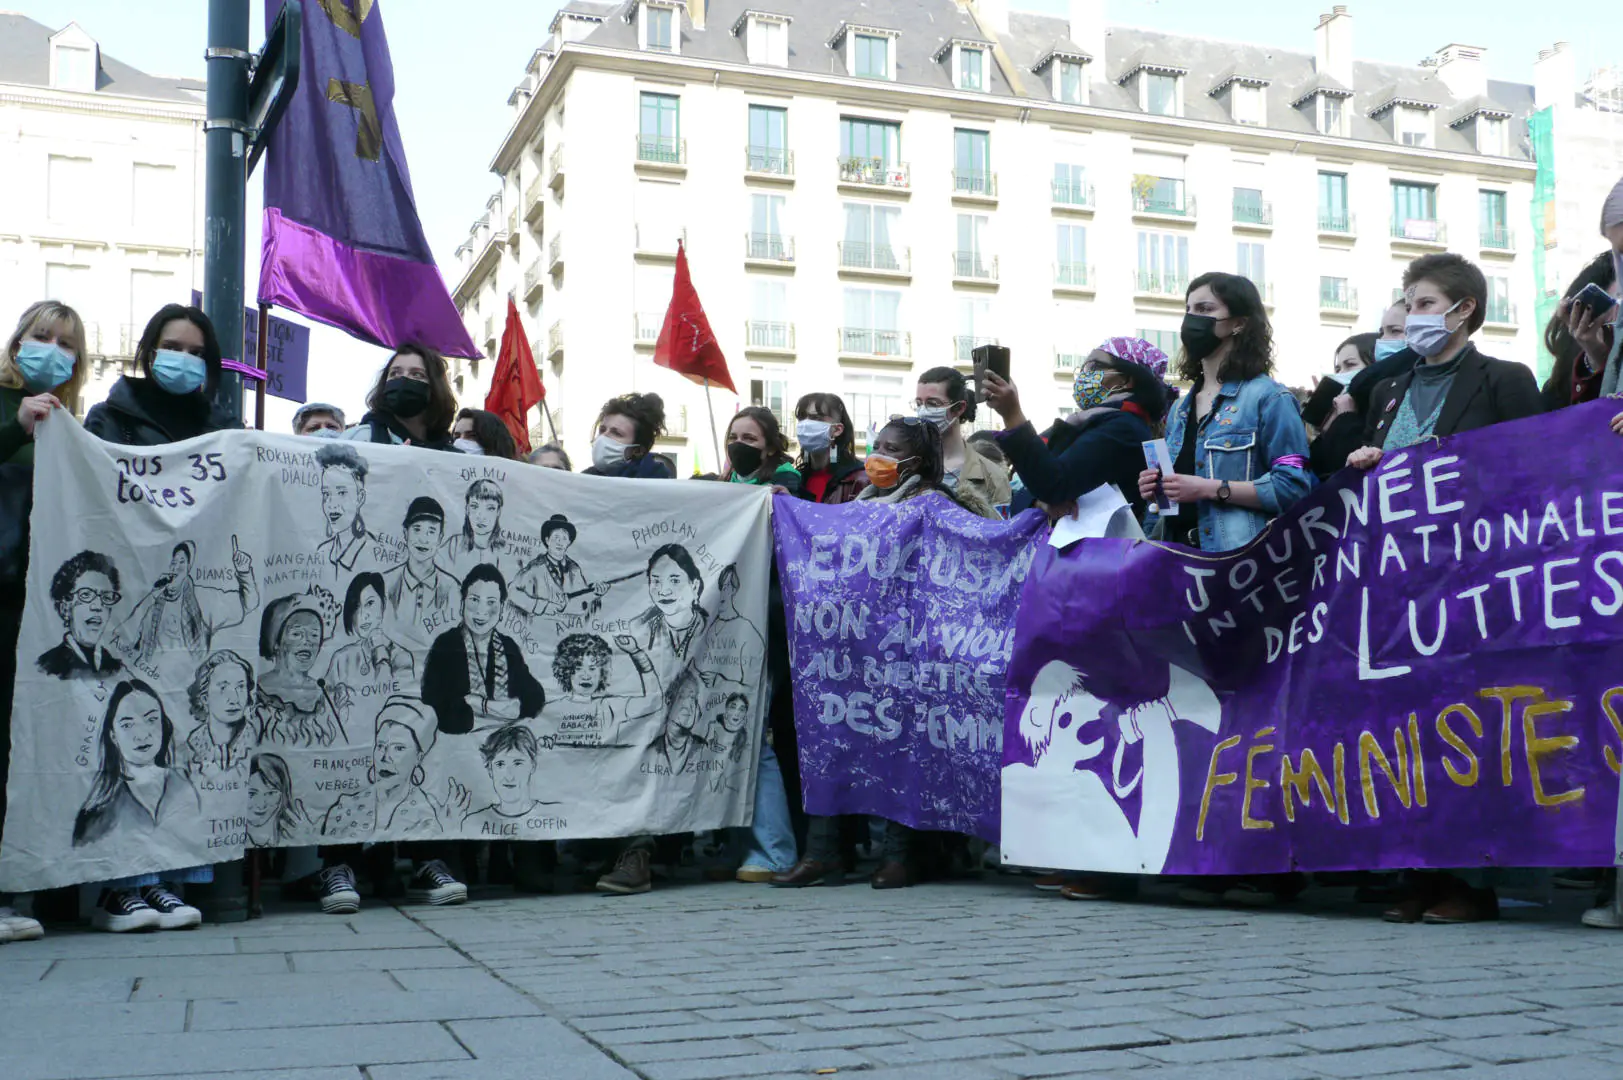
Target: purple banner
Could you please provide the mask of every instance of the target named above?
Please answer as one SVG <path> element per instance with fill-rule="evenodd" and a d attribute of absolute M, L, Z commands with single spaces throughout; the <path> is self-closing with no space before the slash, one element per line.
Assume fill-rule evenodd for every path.
<path fill-rule="evenodd" d="M 1047 525 L 1035 512 L 1006 522 L 977 518 L 936 494 L 893 505 L 861 503 L 825 507 L 780 497 L 774 504 L 774 529 L 788 625 L 803 795 L 807 812 L 874 814 L 915 828 L 954 831 L 997 840 L 1006 671 L 1021 588 Z"/>
<path fill-rule="evenodd" d="M 1027 582 L 1010 671 L 1003 784 L 1003 853 L 1008 862 L 1075 869 L 1190 874 L 1422 867 L 1609 865 L 1613 862 L 1623 715 L 1623 442 L 1607 429 L 1618 403 L 1598 403 L 1390 454 L 1371 474 L 1346 470 L 1240 551 L 1217 555 L 1146 542 L 1087 540 L 1061 554 L 1045 548 Z"/>

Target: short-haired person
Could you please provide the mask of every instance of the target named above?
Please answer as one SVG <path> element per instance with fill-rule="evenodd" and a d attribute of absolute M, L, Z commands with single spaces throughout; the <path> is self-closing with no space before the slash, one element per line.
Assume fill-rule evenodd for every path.
<path fill-rule="evenodd" d="M 1257 287 L 1244 276 L 1209 272 L 1194 279 L 1187 289 L 1177 373 L 1192 384 L 1191 391 L 1169 416 L 1166 437 L 1175 472 L 1164 477 L 1159 470 L 1144 470 L 1139 477 L 1139 490 L 1146 503 L 1154 503 L 1159 492 L 1187 509 L 1182 514 L 1160 518 L 1152 509 L 1145 531 L 1163 530 L 1165 538 L 1213 552 L 1240 548 L 1311 489 L 1313 480 L 1307 469 L 1307 437 L 1295 395 L 1271 377 L 1274 359 L 1271 328 Z"/>
<path fill-rule="evenodd" d="M 592 449 L 593 463 L 583 472 L 593 475 L 646 479 L 671 479 L 674 475 L 664 461 L 652 452 L 655 441 L 664 433 L 666 418 L 662 399 L 656 394 L 631 393 L 618 396 L 606 402 L 599 413 Z"/>
<path fill-rule="evenodd" d="M 723 475 L 728 482 L 771 486 L 776 492 L 800 496 L 803 488 L 803 479 L 791 460 L 785 439 L 775 416 L 770 410 L 760 406 L 749 406 L 738 411 L 729 423 L 725 436 L 726 466 Z"/>
<path fill-rule="evenodd" d="M 942 437 L 943 469 L 941 484 L 950 491 L 956 491 L 961 484 L 969 487 L 975 496 L 995 509 L 1007 507 L 1011 500 L 1011 490 L 1007 472 L 967 443 L 964 434 L 965 425 L 974 421 L 977 408 L 973 393 L 963 374 L 955 368 L 942 366 L 926 370 L 917 382 L 915 405 L 918 417 L 936 426 Z"/>
<path fill-rule="evenodd" d="M 1016 385 L 991 372 L 985 373 L 987 404 L 1004 419 L 1005 428 L 997 440 L 1020 478 L 1023 490 L 1015 496 L 1011 511 L 1019 512 L 1039 502 L 1059 514 L 1082 496 L 1106 483 L 1116 486 L 1134 508 L 1135 516 L 1142 517 L 1144 504 L 1137 487 L 1144 460 L 1142 446 L 1165 416 L 1166 396 L 1162 381 L 1168 359 L 1158 348 L 1141 338 L 1111 337 L 1086 356 L 1072 383 L 1077 412 L 1050 427 L 1046 439 L 1039 435 L 1022 408 Z"/>
<path fill-rule="evenodd" d="M 540 446 L 529 455 L 528 462 L 533 465 L 565 472 L 573 471 L 570 459 L 560 444 L 553 442 Z"/>
<path fill-rule="evenodd" d="M 399 345 L 384 366 L 366 400 L 367 410 L 360 422 L 343 435 L 347 440 L 385 444 L 404 444 L 444 451 L 455 451 L 450 429 L 456 414 L 456 400 L 450 383 L 446 362 L 439 352 L 421 343 L 410 342 Z"/>
<path fill-rule="evenodd" d="M 855 432 L 845 404 L 839 396 L 831 393 L 810 393 L 801 397 L 796 405 L 796 438 L 802 455 L 796 465 L 802 476 L 805 494 L 811 501 L 831 505 L 852 501 L 868 483 L 862 461 L 855 452 Z"/>
<path fill-rule="evenodd" d="M 421 699 L 435 711 L 441 733 L 463 734 L 538 716 L 545 704 L 544 690 L 530 673 L 518 642 L 497 630 L 508 594 L 505 580 L 498 567 L 483 563 L 472 568 L 461 583 L 462 624 L 438 636 L 431 648 L 422 679 Z"/>
<path fill-rule="evenodd" d="M 518 449 L 511 433 L 504 422 L 494 413 L 482 409 L 462 408 L 451 428 L 456 448 L 467 454 L 487 456 L 519 461 Z"/>
<path fill-rule="evenodd" d="M 1332 400 L 1327 417 L 1313 417 L 1321 426 L 1310 444 L 1310 467 L 1319 480 L 1326 479 L 1346 466 L 1348 456 L 1362 445 L 1364 420 L 1353 397 L 1344 390 Z M 1331 377 L 1347 387 L 1359 373 L 1374 365 L 1374 349 L 1380 342 L 1379 334 L 1368 333 L 1352 335 L 1339 344 L 1333 357 Z"/>
<path fill-rule="evenodd" d="M 1535 379 L 1526 365 L 1494 359 L 1480 352 L 1470 339 L 1486 318 L 1487 283 L 1480 269 L 1459 255 L 1446 253 L 1419 257 L 1406 270 L 1402 282 L 1409 311 L 1406 323 L 1407 346 L 1420 360 L 1407 372 L 1379 383 L 1372 393 L 1364 431 L 1364 447 L 1352 453 L 1347 463 L 1366 470 L 1378 465 L 1385 451 L 1407 448 L 1431 437 L 1443 437 L 1541 413 L 1543 405 Z"/>
<path fill-rule="evenodd" d="M 322 402 L 309 402 L 300 406 L 293 416 L 292 427 L 294 435 L 333 439 L 342 437 L 345 429 L 345 414 L 341 408 Z"/>

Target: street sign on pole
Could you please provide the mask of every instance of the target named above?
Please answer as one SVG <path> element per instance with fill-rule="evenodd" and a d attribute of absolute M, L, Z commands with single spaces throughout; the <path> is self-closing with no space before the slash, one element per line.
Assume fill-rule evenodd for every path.
<path fill-rule="evenodd" d="M 263 153 L 270 133 L 275 127 L 298 85 L 302 44 L 302 5 L 300 0 L 286 0 L 268 34 L 266 41 L 255 62 L 248 91 L 247 123 L 250 146 L 246 172 L 251 176 Z"/>
<path fill-rule="evenodd" d="M 266 391 L 272 396 L 298 403 L 306 401 L 311 328 L 274 316 L 269 316 L 266 355 Z M 244 357 L 258 358 L 259 312 L 253 308 L 244 306 Z M 194 290 L 192 296 L 193 306 L 202 306 L 199 294 Z"/>

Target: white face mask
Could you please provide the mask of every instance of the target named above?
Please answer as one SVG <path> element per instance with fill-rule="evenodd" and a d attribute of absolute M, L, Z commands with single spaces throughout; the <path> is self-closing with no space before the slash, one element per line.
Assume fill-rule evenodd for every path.
<path fill-rule="evenodd" d="M 932 424 L 944 434 L 948 431 L 954 421 L 950 406 L 925 406 L 917 406 L 916 413 L 917 417 L 924 422 Z"/>
<path fill-rule="evenodd" d="M 592 446 L 593 465 L 600 470 L 607 470 L 623 463 L 626 459 L 626 455 L 629 445 L 615 441 L 605 434 L 600 434 L 594 440 Z"/>
<path fill-rule="evenodd" d="M 813 419 L 799 420 L 796 427 L 797 440 L 803 450 L 809 453 L 816 453 L 829 449 L 831 442 L 831 424 Z"/>
<path fill-rule="evenodd" d="M 454 439 L 453 446 L 467 455 L 484 456 L 484 451 L 480 444 L 470 439 L 462 438 Z"/>
<path fill-rule="evenodd" d="M 338 439 L 342 437 L 343 433 L 335 429 L 329 428 L 321 428 L 306 432 L 306 436 L 322 439 Z"/>
<path fill-rule="evenodd" d="M 1445 349 L 1453 334 L 1447 325 L 1447 316 L 1453 313 L 1463 302 L 1463 298 L 1441 314 L 1411 314 L 1406 318 L 1405 331 L 1407 344 L 1412 351 L 1424 358 L 1435 356 Z"/>

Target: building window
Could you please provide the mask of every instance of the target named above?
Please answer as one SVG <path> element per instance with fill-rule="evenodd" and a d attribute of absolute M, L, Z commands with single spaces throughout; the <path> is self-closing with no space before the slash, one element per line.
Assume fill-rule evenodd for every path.
<path fill-rule="evenodd" d="M 1137 235 L 1138 291 L 1166 295 L 1184 295 L 1189 278 L 1188 235 L 1140 230 Z"/>
<path fill-rule="evenodd" d="M 847 287 L 844 291 L 844 322 L 841 335 L 842 351 L 859 355 L 905 356 L 899 325 L 900 292 L 895 290 Z"/>
<path fill-rule="evenodd" d="M 1084 65 L 1079 61 L 1061 60 L 1057 62 L 1058 72 L 1058 90 L 1057 97 L 1060 102 L 1072 104 L 1084 104 L 1084 82 L 1083 75 Z"/>
<path fill-rule="evenodd" d="M 55 73 L 54 88 L 80 91 L 91 91 L 96 89 L 95 64 L 95 52 L 89 48 L 60 44 L 54 47 Z"/>
<path fill-rule="evenodd" d="M 958 301 L 958 322 L 955 344 L 956 363 L 962 367 L 972 363 L 972 351 L 981 345 L 998 344 L 997 338 L 990 335 L 994 327 L 990 300 L 980 297 L 960 297 Z"/>
<path fill-rule="evenodd" d="M 65 223 L 80 220 L 88 216 L 92 207 L 91 159 L 50 154 L 48 165 L 47 216 L 52 223 Z"/>
<path fill-rule="evenodd" d="M 959 71 L 959 89 L 980 91 L 985 89 L 984 76 L 984 66 L 985 52 L 979 49 L 958 47 Z"/>
<path fill-rule="evenodd" d="M 994 194 L 989 159 L 990 136 L 988 132 L 956 129 L 954 133 L 954 170 L 955 192 L 985 195 Z"/>
<path fill-rule="evenodd" d="M 1086 180 L 1086 169 L 1082 164 L 1057 162 L 1054 167 L 1054 177 L 1052 185 L 1053 200 L 1056 204 L 1082 207 L 1091 206 L 1093 201 L 1091 189 Z"/>
<path fill-rule="evenodd" d="M 746 32 L 747 57 L 751 63 L 769 66 L 787 67 L 788 54 L 787 43 L 788 25 L 782 20 L 753 15 L 749 19 Z"/>
<path fill-rule="evenodd" d="M 1430 111 L 1406 106 L 1396 106 L 1395 127 L 1398 141 L 1403 145 L 1415 147 L 1428 148 L 1432 146 L 1432 117 Z"/>
<path fill-rule="evenodd" d="M 91 272 L 90 266 L 48 263 L 45 268 L 45 298 L 81 310 L 92 310 L 87 303 Z M 140 316 L 144 320 L 158 307 L 153 307 Z"/>
<path fill-rule="evenodd" d="M 1489 276 L 1487 280 L 1488 291 L 1487 300 L 1486 322 L 1504 325 L 1511 325 L 1515 323 L 1515 315 L 1510 299 L 1510 283 L 1507 277 Z"/>
<path fill-rule="evenodd" d="M 1318 178 L 1319 227 L 1322 232 L 1350 233 L 1347 174 L 1320 172 Z"/>
<path fill-rule="evenodd" d="M 669 8 L 645 4 L 642 10 L 645 32 L 645 46 L 649 51 L 673 52 L 673 11 Z"/>
<path fill-rule="evenodd" d="M 1343 137 L 1346 135 L 1345 126 L 1345 99 L 1335 95 L 1320 93 L 1317 97 L 1317 129 L 1323 135 Z"/>
<path fill-rule="evenodd" d="M 788 372 L 770 367 L 755 366 L 750 369 L 749 395 L 751 405 L 765 408 L 772 412 L 784 432 L 793 432 L 792 401 Z"/>
<path fill-rule="evenodd" d="M 957 219 L 957 246 L 955 252 L 955 276 L 962 278 L 991 278 L 990 261 L 985 252 L 985 241 L 990 218 L 982 215 L 958 214 Z"/>
<path fill-rule="evenodd" d="M 1163 330 L 1141 328 L 1136 331 L 1137 336 L 1159 349 L 1168 357 L 1176 357 L 1180 348 L 1179 331 L 1175 329 Z"/>
<path fill-rule="evenodd" d="M 753 194 L 751 198 L 751 216 L 750 257 L 758 259 L 784 260 L 788 253 L 782 223 L 786 199 L 783 195 Z"/>
<path fill-rule="evenodd" d="M 1260 189 L 1236 186 L 1233 190 L 1233 219 L 1236 223 L 1249 224 L 1270 224 L 1271 214 Z"/>
<path fill-rule="evenodd" d="M 787 287 L 783 281 L 773 278 L 756 277 L 751 279 L 751 298 L 749 336 L 749 345 L 756 348 L 788 349 L 793 346 L 787 304 Z M 781 400 L 773 412 L 782 406 Z M 784 418 L 779 414 L 780 425 Z"/>
<path fill-rule="evenodd" d="M 749 172 L 787 175 L 788 171 L 786 128 L 787 124 L 787 109 L 750 104 L 748 117 L 749 129 Z"/>
<path fill-rule="evenodd" d="M 847 202 L 844 207 L 845 222 L 844 237 L 840 249 L 841 265 L 849 268 L 900 271 L 902 267 L 896 246 L 901 211 L 897 207 Z"/>
<path fill-rule="evenodd" d="M 1435 185 L 1398 182 L 1392 182 L 1393 206 L 1393 234 L 1404 238 L 1430 241 L 1438 239 L 1436 203 L 1436 189 Z"/>
<path fill-rule="evenodd" d="M 1479 226 L 1481 247 L 1506 250 L 1511 248 L 1507 214 L 1507 194 L 1502 191 L 1480 190 L 1479 195 Z"/>
<path fill-rule="evenodd" d="M 1260 292 L 1266 292 L 1267 282 L 1265 271 L 1265 256 L 1263 243 L 1242 242 L 1237 244 L 1237 254 L 1236 273 L 1240 276 L 1248 278 L 1255 284 Z"/>
<path fill-rule="evenodd" d="M 1346 277 L 1320 276 L 1320 306 L 1325 309 L 1349 311 L 1353 310 L 1352 295 L 1349 281 Z"/>
<path fill-rule="evenodd" d="M 848 118 L 841 118 L 841 156 L 845 159 L 873 160 L 886 168 L 900 162 L 900 124 L 894 123 Z"/>
<path fill-rule="evenodd" d="M 1508 123 L 1506 119 L 1498 117 L 1480 116 L 1478 120 L 1478 151 L 1484 155 L 1497 156 L 1509 156 L 1508 133 Z"/>
<path fill-rule="evenodd" d="M 1256 126 L 1263 126 L 1266 122 L 1264 88 L 1260 86 L 1235 83 L 1231 87 L 1231 105 L 1233 118 L 1237 123 Z"/>
<path fill-rule="evenodd" d="M 889 38 L 881 36 L 862 34 L 856 34 L 852 47 L 854 51 L 853 73 L 856 77 L 882 79 L 890 79 L 889 50 Z"/>
<path fill-rule="evenodd" d="M 1056 224 L 1056 280 L 1058 284 L 1079 286 L 1088 284 L 1086 237 L 1086 228 L 1080 225 Z"/>
<path fill-rule="evenodd" d="M 1142 105 L 1145 111 L 1153 115 L 1168 116 L 1178 116 L 1182 111 L 1178 108 L 1179 86 L 1179 76 L 1170 74 L 1150 73 L 1143 74 L 1144 94 Z"/>
<path fill-rule="evenodd" d="M 177 198 L 177 169 L 172 166 L 135 163 L 132 173 L 131 209 L 131 225 L 144 225 L 154 228 L 166 228 L 176 224 Z"/>
<path fill-rule="evenodd" d="M 640 160 L 673 163 L 680 161 L 679 127 L 679 97 L 670 95 L 642 92 L 641 97 L 639 141 L 639 156 Z"/>
<path fill-rule="evenodd" d="M 848 371 L 843 375 L 842 396 L 847 405 L 856 438 L 865 443 L 893 416 L 903 412 L 906 377 L 902 375 Z"/>

